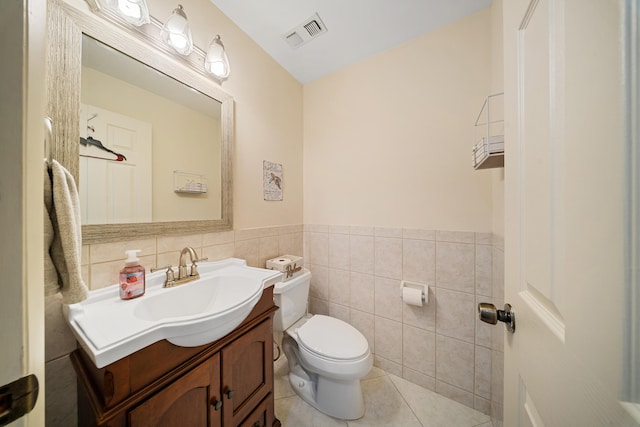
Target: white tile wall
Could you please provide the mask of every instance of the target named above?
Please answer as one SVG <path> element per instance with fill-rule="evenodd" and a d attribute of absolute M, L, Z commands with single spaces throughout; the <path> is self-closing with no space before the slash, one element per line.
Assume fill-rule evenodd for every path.
<path fill-rule="evenodd" d="M 494 270 L 502 268 L 503 261 L 493 258 L 503 256 L 491 233 L 313 224 L 304 226 L 304 258 L 313 275 L 311 287 L 310 312 L 318 314 L 329 314 L 349 321 L 368 338 L 373 353 L 376 366 L 488 414 L 502 407 L 502 401 L 494 399 L 494 389 L 502 386 L 491 366 L 500 358 L 499 336 L 492 327 L 477 321 L 477 302 L 486 301 L 503 304 L 497 300 L 502 274 Z M 401 279 L 430 285 L 429 304 L 421 307 L 404 304 L 400 296 Z"/>

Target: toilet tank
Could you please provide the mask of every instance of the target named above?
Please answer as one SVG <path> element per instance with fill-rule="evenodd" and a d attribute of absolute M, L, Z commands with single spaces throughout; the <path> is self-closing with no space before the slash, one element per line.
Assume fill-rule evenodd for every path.
<path fill-rule="evenodd" d="M 279 307 L 274 316 L 274 331 L 284 331 L 299 319 L 306 315 L 309 290 L 311 278 L 311 273 L 305 268 L 303 274 L 283 282 L 276 283 L 274 287 L 274 302 Z"/>

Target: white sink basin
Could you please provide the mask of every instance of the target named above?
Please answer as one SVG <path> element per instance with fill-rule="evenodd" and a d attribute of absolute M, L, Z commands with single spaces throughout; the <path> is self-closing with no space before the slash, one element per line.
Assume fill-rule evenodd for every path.
<path fill-rule="evenodd" d="M 244 260 L 231 258 L 223 261 L 198 263 L 200 279 L 170 288 L 162 288 L 165 277 L 164 270 L 147 275 L 145 296 L 126 301 L 119 299 L 118 284 L 90 292 L 88 298 L 83 302 L 65 306 L 66 317 L 76 338 L 91 357 L 98 368 L 102 367 L 158 341 L 165 339 L 178 346 L 191 347 L 207 344 L 223 337 L 237 327 L 249 314 L 260 298 L 264 288 L 280 280 L 280 272 L 249 267 Z"/>

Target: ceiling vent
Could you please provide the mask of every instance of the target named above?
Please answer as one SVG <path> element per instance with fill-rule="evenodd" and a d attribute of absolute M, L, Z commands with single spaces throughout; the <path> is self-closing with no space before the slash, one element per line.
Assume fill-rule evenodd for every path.
<path fill-rule="evenodd" d="M 292 48 L 297 48 L 307 43 L 321 35 L 327 31 L 326 27 L 317 13 L 289 31 L 283 37 Z"/>

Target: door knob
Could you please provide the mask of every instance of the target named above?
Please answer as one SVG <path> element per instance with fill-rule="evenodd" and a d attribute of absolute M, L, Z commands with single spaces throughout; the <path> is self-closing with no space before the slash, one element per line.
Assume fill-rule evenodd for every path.
<path fill-rule="evenodd" d="M 478 306 L 479 318 L 484 322 L 494 325 L 499 321 L 504 322 L 508 331 L 514 333 L 515 331 L 515 313 L 511 309 L 511 304 L 504 304 L 504 310 L 497 310 L 494 304 L 488 303 L 479 303 Z"/>

